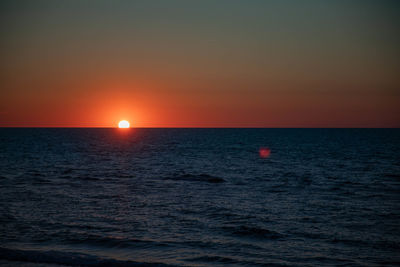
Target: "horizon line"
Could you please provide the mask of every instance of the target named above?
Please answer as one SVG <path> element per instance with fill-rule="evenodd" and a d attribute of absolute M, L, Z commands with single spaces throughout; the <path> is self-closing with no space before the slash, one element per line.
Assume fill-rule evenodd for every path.
<path fill-rule="evenodd" d="M 352 127 L 329 127 L 331 126 L 323 127 L 307 127 L 309 126 L 301 127 L 255 127 L 249 126 L 251 127 L 240 127 L 242 126 L 234 127 L 209 127 L 205 126 L 201 127 L 196 127 L 192 126 L 186 127 L 133 127 L 127 128 L 111 127 L 99 126 L 101 127 L 83 126 L 0 126 L 0 129 L 12 129 L 10 128 L 19 129 L 77 129 L 119 129 L 123 130 L 136 129 L 400 129 L 400 127 L 356 127 L 358 126 Z"/>

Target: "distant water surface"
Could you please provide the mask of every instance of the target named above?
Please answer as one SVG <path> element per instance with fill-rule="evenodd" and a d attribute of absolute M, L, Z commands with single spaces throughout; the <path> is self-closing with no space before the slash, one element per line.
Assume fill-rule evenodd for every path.
<path fill-rule="evenodd" d="M 178 266 L 257 265 L 295 266 L 310 265 L 336 265 L 353 266 L 400 265 L 400 131 L 396 129 L 108 129 L 22 129 L 2 128 L 0 132 L 0 263 L 12 265 L 18 263 L 41 263 L 80 266 L 133 266 L 150 263 Z M 271 152 L 268 158 L 259 157 L 259 149 L 267 146 Z"/>

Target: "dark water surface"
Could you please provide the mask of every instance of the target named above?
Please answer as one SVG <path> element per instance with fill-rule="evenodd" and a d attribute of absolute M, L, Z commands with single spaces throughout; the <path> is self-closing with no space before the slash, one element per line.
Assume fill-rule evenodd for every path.
<path fill-rule="evenodd" d="M 133 129 L 129 130 L 107 129 L 2 129 L 0 133 L 0 263 L 11 264 L 36 262 L 80 266 L 134 266 L 138 263 L 156 263 L 182 266 L 253 265 L 336 265 L 400 265 L 400 131 L 393 129 Z M 258 152 L 261 147 L 269 147 L 271 151 L 269 158 L 261 158 Z"/>

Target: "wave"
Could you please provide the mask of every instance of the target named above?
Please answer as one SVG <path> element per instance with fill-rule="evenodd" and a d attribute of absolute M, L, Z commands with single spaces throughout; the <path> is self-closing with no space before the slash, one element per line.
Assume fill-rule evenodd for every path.
<path fill-rule="evenodd" d="M 384 176 L 390 178 L 395 178 L 396 180 L 400 180 L 400 174 L 396 173 L 385 173 Z"/>
<path fill-rule="evenodd" d="M 286 264 L 282 264 L 270 262 L 266 263 L 265 262 L 261 263 L 258 263 L 254 261 L 242 260 L 238 260 L 228 257 L 219 256 L 213 255 L 205 255 L 207 256 L 202 256 L 186 259 L 185 260 L 185 261 L 192 262 L 197 262 L 213 264 L 212 266 L 217 264 L 220 265 L 227 265 L 231 266 L 232 265 L 237 266 L 235 265 L 242 266 L 275 266 L 279 267 L 284 266 L 289 266 Z"/>
<path fill-rule="evenodd" d="M 142 248 L 149 247 L 163 247 L 168 245 L 162 242 L 155 241 L 149 240 L 133 239 L 129 239 L 114 237 L 110 237 L 94 235 L 89 235 L 85 236 L 77 236 L 73 237 L 69 236 L 61 236 L 63 242 L 74 245 L 78 244 L 81 245 L 83 244 L 91 246 L 107 248 L 131 248 L 138 247 Z"/>
<path fill-rule="evenodd" d="M 77 179 L 87 181 L 99 181 L 102 179 L 90 176 L 80 176 L 78 177 L 77 178 Z"/>
<path fill-rule="evenodd" d="M 329 241 L 336 245 L 337 243 L 349 246 L 359 247 L 364 246 L 366 247 L 377 248 L 395 251 L 399 251 L 400 247 L 400 244 L 397 242 L 386 240 L 378 240 L 380 241 L 373 240 L 369 240 L 349 239 L 345 239 L 335 238 Z"/>
<path fill-rule="evenodd" d="M 230 258 L 218 256 L 202 256 L 198 257 L 187 259 L 187 261 L 198 262 L 209 262 L 225 264 L 237 264 L 240 262 L 236 260 L 231 258 Z"/>
<path fill-rule="evenodd" d="M 125 261 L 106 258 L 101 258 L 97 256 L 81 253 L 71 252 L 49 251 L 21 250 L 2 248 L 0 246 L 0 260 L 13 261 L 34 263 L 51 264 L 58 264 L 70 266 L 83 266 L 87 267 L 104 266 L 130 267 L 131 266 L 155 266 L 153 267 L 173 266 L 168 264 L 148 262 Z"/>
<path fill-rule="evenodd" d="M 218 183 L 222 183 L 226 181 L 222 178 L 213 176 L 206 174 L 200 174 L 196 175 L 192 174 L 184 174 L 182 175 L 176 175 L 168 177 L 163 178 L 167 180 L 182 181 L 192 181 L 199 182 Z"/>
<path fill-rule="evenodd" d="M 277 232 L 262 228 L 256 227 L 241 226 L 237 227 L 223 227 L 224 230 L 227 231 L 236 236 L 243 237 L 255 238 L 260 239 L 279 239 L 284 237 L 284 235 Z"/>

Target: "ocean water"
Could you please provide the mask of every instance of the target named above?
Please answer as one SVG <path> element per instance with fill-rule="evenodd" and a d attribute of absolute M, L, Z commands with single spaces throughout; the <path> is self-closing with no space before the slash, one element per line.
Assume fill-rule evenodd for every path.
<path fill-rule="evenodd" d="M 22 129 L 2 128 L 0 132 L 0 264 L 30 266 L 37 264 L 83 266 L 166 266 L 362 266 L 400 265 L 400 131 L 395 129 L 111 129 Z M 270 148 L 269 157 L 260 157 L 259 148 Z"/>

